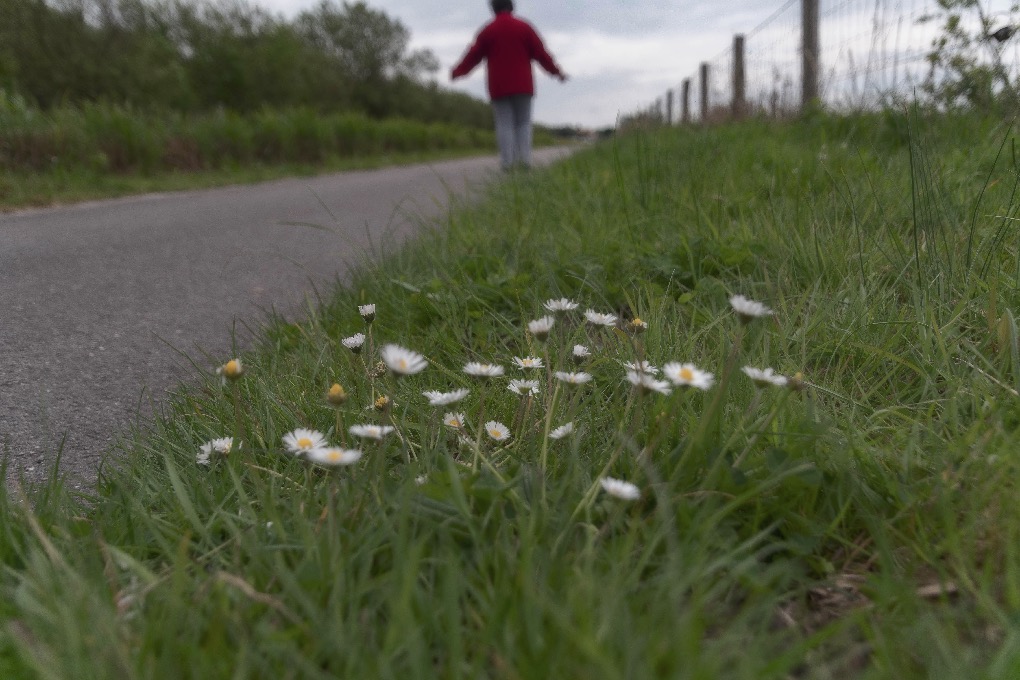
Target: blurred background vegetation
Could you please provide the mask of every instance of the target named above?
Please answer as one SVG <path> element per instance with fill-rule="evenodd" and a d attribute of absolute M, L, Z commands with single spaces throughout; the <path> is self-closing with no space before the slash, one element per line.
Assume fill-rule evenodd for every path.
<path fill-rule="evenodd" d="M 488 103 L 439 86 L 433 78 L 440 66 L 432 51 L 410 49 L 410 31 L 399 21 L 362 3 L 326 1 L 289 19 L 238 0 L 0 0 L 0 171 L 20 177 L 63 171 L 94 173 L 141 173 L 227 169 L 257 164 L 326 162 L 340 158 L 487 148 L 494 146 L 491 113 Z"/>

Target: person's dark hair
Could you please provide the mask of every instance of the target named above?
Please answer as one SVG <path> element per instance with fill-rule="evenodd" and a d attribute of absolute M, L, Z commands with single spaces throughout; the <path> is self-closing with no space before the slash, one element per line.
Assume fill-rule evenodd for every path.
<path fill-rule="evenodd" d="M 492 11 L 495 13 L 506 11 L 512 12 L 514 9 L 513 0 L 491 0 Z"/>

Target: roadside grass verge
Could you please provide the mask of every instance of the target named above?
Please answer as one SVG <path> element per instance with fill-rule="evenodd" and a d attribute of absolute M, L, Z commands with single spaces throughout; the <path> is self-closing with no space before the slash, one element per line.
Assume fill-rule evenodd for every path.
<path fill-rule="evenodd" d="M 319 163 L 250 164 L 228 168 L 186 171 L 167 171 L 148 174 L 114 174 L 82 168 L 48 173 L 0 172 L 0 211 L 47 206 L 159 192 L 194 190 L 260 182 L 293 177 L 302 177 L 354 170 L 361 170 L 470 157 L 494 152 L 492 148 L 480 146 L 472 148 L 414 152 L 389 153 L 355 158 L 329 158 Z"/>
<path fill-rule="evenodd" d="M 16 101 L 0 101 L 0 209 L 155 191 L 214 186 L 272 178 L 463 156 L 490 151 L 496 147 L 492 130 L 403 119 L 372 119 L 357 113 L 328 114 L 306 109 L 265 110 L 243 115 L 226 111 L 201 114 L 143 112 L 113 105 L 93 104 L 39 111 Z M 549 134 L 539 131 L 539 142 L 550 143 Z"/>
<path fill-rule="evenodd" d="M 511 178 L 398 253 L 361 269 L 352 282 L 296 323 L 281 318 L 267 326 L 260 348 L 241 357 L 244 375 L 223 384 L 217 375 L 180 391 L 161 420 L 108 462 L 94 493 L 75 499 L 56 480 L 30 497 L 1 496 L 0 669 L 9 677 L 330 677 L 1013 678 L 1020 667 L 1020 519 L 1017 502 L 1020 355 L 1015 318 L 1018 300 L 1017 173 L 1008 125 L 979 118 L 926 118 L 891 114 L 845 119 L 814 117 L 791 126 L 754 122 L 715 129 L 638 131 L 538 172 Z M 301 426 L 365 454 L 351 466 L 326 468 L 284 451 L 282 437 Z M 643 392 L 627 382 L 624 363 L 643 359 L 668 372 L 668 362 L 690 362 L 715 376 L 710 388 L 681 387 L 662 375 Z M 378 368 L 378 349 L 389 342 L 424 353 L 429 367 L 403 378 Z M 743 324 L 730 305 L 733 294 L 764 302 L 774 313 Z M 770 366 L 793 382 L 757 388 L 741 368 Z M 361 422 L 397 428 L 378 442 L 353 439 L 347 428 Z M 484 381 L 464 373 L 466 362 L 498 363 L 507 373 Z M 640 497 L 627 501 L 603 490 L 606 476 L 633 483 Z M 196 463 L 201 445 L 234 436 L 232 452 Z M 450 406 L 431 406 L 422 391 L 470 390 Z M 508 378 L 538 380 L 538 396 L 522 398 L 508 390 Z M 580 303 L 572 312 L 547 312 L 542 303 L 562 296 Z M 618 317 L 615 326 L 592 325 L 581 313 L 587 308 Z M 571 388 L 552 371 L 584 371 L 593 380 Z M 528 324 L 548 314 L 557 319 L 543 342 Z M 360 332 L 368 336 L 357 355 L 342 342 Z M 443 425 L 445 413 L 462 413 L 463 432 Z M 518 369 L 512 358 L 541 358 L 542 368 Z M 491 421 L 508 426 L 508 440 L 490 437 Z M 334 383 L 348 399 L 336 407 L 326 399 Z M 575 432 L 558 440 L 547 435 L 569 421 Z M 369 302 L 377 306 L 370 326 L 358 313 Z"/>

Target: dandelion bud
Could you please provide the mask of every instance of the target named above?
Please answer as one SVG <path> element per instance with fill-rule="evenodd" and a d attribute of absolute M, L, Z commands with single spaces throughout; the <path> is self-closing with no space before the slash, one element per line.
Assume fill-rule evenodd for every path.
<path fill-rule="evenodd" d="M 349 397 L 341 385 L 337 384 L 333 384 L 330 388 L 327 394 L 327 401 L 334 406 L 339 406 L 345 403 Z"/>
<path fill-rule="evenodd" d="M 359 313 L 367 324 L 371 324 L 374 320 L 376 316 L 376 304 L 367 304 L 359 306 Z"/>
<path fill-rule="evenodd" d="M 787 386 L 792 390 L 798 392 L 806 390 L 809 385 L 804 381 L 802 372 L 797 372 L 787 380 Z"/>

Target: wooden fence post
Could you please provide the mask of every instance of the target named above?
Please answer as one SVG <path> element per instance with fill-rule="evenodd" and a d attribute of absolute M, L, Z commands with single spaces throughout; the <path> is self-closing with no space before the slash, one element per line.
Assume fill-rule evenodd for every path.
<path fill-rule="evenodd" d="M 811 106 L 819 97 L 820 50 L 819 27 L 820 21 L 819 0 L 802 0 L 802 110 Z"/>
<path fill-rule="evenodd" d="M 700 66 L 700 121 L 703 125 L 707 122 L 709 113 L 709 86 L 710 68 L 708 62 L 703 62 Z"/>
<path fill-rule="evenodd" d="M 671 89 L 666 92 L 666 117 L 665 121 L 667 126 L 672 126 L 673 122 L 674 104 L 674 91 Z"/>
<path fill-rule="evenodd" d="M 690 99 L 691 79 L 688 78 L 683 80 L 681 88 L 681 124 L 690 124 Z"/>
<path fill-rule="evenodd" d="M 746 111 L 746 88 L 745 65 L 745 37 L 739 34 L 734 37 L 733 54 L 733 79 L 732 88 L 733 92 L 732 109 L 732 116 L 736 119 L 744 118 Z"/>

